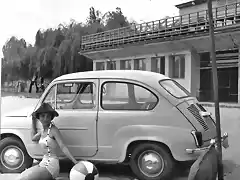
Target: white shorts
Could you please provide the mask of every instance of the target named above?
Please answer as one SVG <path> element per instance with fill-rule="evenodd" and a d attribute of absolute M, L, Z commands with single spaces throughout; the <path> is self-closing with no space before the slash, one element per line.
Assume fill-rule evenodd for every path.
<path fill-rule="evenodd" d="M 55 178 L 59 176 L 60 170 L 59 159 L 56 157 L 52 157 L 44 156 L 42 160 L 39 164 L 40 167 L 47 167 L 45 168 L 49 171 L 53 178 Z"/>

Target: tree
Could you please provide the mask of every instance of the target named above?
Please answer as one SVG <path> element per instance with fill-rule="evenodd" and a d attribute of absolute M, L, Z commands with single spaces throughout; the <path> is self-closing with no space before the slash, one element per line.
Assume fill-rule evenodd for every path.
<path fill-rule="evenodd" d="M 18 63 L 23 56 L 26 48 L 26 43 L 24 39 L 19 40 L 14 36 L 12 36 L 5 44 L 2 49 L 3 54 L 5 59 L 6 59 L 7 62 L 11 62 L 13 61 L 17 62 L 18 60 Z"/>
<path fill-rule="evenodd" d="M 70 23 L 60 24 L 55 28 L 49 28 L 44 30 L 40 29 L 36 32 L 34 46 L 28 45 L 24 39 L 18 39 L 13 36 L 6 42 L 2 49 L 4 56 L 2 63 L 3 63 L 3 69 L 2 73 L 9 75 L 8 79 L 20 78 L 23 79 L 30 79 L 35 72 L 39 72 L 41 76 L 51 79 L 64 74 L 69 73 L 90 70 L 92 70 L 92 60 L 84 56 L 79 54 L 81 47 L 81 40 L 84 35 L 96 33 L 111 29 L 127 26 L 131 28 L 130 24 L 127 19 L 123 14 L 120 8 L 116 8 L 116 10 L 103 14 L 98 10 L 93 7 L 89 8 L 89 15 L 85 23 L 79 23 L 72 19 L 68 22 Z"/>
<path fill-rule="evenodd" d="M 108 12 L 106 15 L 106 18 L 105 22 L 106 20 L 105 24 L 106 22 L 105 29 L 107 30 L 119 28 L 129 26 L 130 24 L 127 19 L 123 14 L 121 10 L 121 8 L 117 7 L 115 11 Z"/>
<path fill-rule="evenodd" d="M 1 58 L 1 66 L 2 64 L 1 68 L 2 66 L 1 75 L 1 80 L 2 86 L 4 82 L 7 81 L 6 65 L 6 59 L 5 58 Z"/>
<path fill-rule="evenodd" d="M 89 17 L 87 19 L 87 24 L 92 24 L 96 23 L 101 24 L 102 20 L 102 16 L 100 11 L 99 10 L 95 10 L 95 8 L 93 7 L 91 7 L 89 13 Z"/>
<path fill-rule="evenodd" d="M 21 65 L 21 69 L 22 75 L 21 73 L 22 78 L 28 80 L 26 79 L 30 79 L 33 75 L 35 71 L 36 72 L 38 64 L 37 57 L 37 48 L 32 46 L 33 45 L 29 45 L 26 50 L 26 52 L 24 58 L 22 58 L 21 63 L 22 63 Z"/>
<path fill-rule="evenodd" d="M 42 35 L 40 30 L 38 30 L 35 37 L 35 46 L 37 47 L 41 47 L 41 43 Z"/>
<path fill-rule="evenodd" d="M 86 28 L 87 28 L 85 32 L 87 32 L 87 34 L 91 34 L 104 31 L 103 17 L 106 15 L 102 15 L 102 14 L 99 10 L 95 10 L 94 6 L 93 8 L 92 6 L 89 11 L 89 18 L 88 16 L 87 21 Z"/>
<path fill-rule="evenodd" d="M 12 36 L 5 44 L 2 49 L 2 51 L 4 56 L 3 73 L 7 76 L 6 79 L 11 80 L 18 78 L 18 76 L 21 64 L 21 59 L 23 58 L 26 51 L 26 42 L 24 39 L 20 39 L 20 40 L 14 36 Z"/>
<path fill-rule="evenodd" d="M 54 44 L 53 42 L 53 46 L 56 48 L 60 48 L 59 47 L 61 43 L 65 38 L 64 34 L 63 33 L 59 27 L 57 31 L 56 29 L 56 35 L 54 39 L 53 40 Z"/>

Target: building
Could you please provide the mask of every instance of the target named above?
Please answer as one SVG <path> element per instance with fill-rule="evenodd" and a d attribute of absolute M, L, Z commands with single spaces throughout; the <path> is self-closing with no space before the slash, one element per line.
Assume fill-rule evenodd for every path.
<path fill-rule="evenodd" d="M 131 26 L 89 35 L 82 37 L 82 53 L 93 60 L 93 70 L 114 69 L 137 69 L 156 72 L 166 75 L 176 80 L 191 92 L 193 96 L 198 97 L 200 101 L 212 101 L 211 60 L 209 52 L 211 48 L 209 38 L 209 27 L 206 0 L 196 0 L 181 4 L 175 6 L 179 8 L 179 16 L 140 24 L 132 24 Z M 215 31 L 217 60 L 219 77 L 219 92 L 220 102 L 240 102 L 240 84 L 239 61 L 240 57 L 239 53 L 240 35 L 240 0 L 221 0 L 217 0 L 213 2 L 213 11 Z"/>

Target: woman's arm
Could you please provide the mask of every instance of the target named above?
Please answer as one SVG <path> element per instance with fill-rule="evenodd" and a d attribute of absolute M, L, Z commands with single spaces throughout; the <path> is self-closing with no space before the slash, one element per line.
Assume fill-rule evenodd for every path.
<path fill-rule="evenodd" d="M 64 143 L 63 140 L 62 136 L 60 132 L 56 126 L 52 126 L 51 133 L 52 131 L 52 134 L 56 140 L 60 148 L 65 155 L 75 164 L 77 164 L 77 161 L 72 155 Z"/>
<path fill-rule="evenodd" d="M 41 132 L 39 132 L 33 136 L 32 137 L 32 141 L 39 141 L 41 137 Z"/>
<path fill-rule="evenodd" d="M 37 132 L 36 121 L 38 120 L 33 117 L 32 120 L 32 128 L 31 137 L 32 141 L 39 141 L 39 140 L 41 136 L 41 132 Z"/>

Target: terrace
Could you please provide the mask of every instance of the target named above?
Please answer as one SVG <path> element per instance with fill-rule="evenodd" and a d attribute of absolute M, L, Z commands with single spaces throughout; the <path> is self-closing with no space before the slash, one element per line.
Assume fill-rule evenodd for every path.
<path fill-rule="evenodd" d="M 120 28 L 89 35 L 83 36 L 82 39 L 81 48 L 82 52 L 100 51 L 106 49 L 110 49 L 122 47 L 129 45 L 142 43 L 143 44 L 148 44 L 153 42 L 157 42 L 156 43 L 189 38 L 196 37 L 206 36 L 209 30 L 208 11 L 204 10 L 205 11 L 201 11 L 193 13 L 159 20 L 155 21 L 147 22 L 139 24 L 133 24 L 127 27 Z M 240 3 L 231 4 L 222 6 L 213 9 L 213 13 L 215 32 L 217 34 L 234 31 L 239 33 L 240 23 Z"/>

